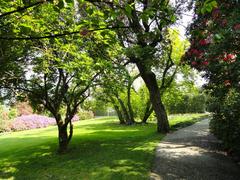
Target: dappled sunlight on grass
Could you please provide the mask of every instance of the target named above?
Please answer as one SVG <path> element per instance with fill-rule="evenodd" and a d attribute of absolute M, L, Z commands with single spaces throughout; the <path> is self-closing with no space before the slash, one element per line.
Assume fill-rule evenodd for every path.
<path fill-rule="evenodd" d="M 0 178 L 29 179 L 70 179 L 99 179 L 122 179 L 128 177 L 134 179 L 146 179 L 150 168 L 154 153 L 154 149 L 161 137 L 155 131 L 155 124 L 150 124 L 147 126 L 136 125 L 131 127 L 119 125 L 116 119 L 110 118 L 108 119 L 89 120 L 75 123 L 74 136 L 69 148 L 69 154 L 59 155 L 56 153 L 57 145 L 57 131 L 56 127 L 51 127 L 43 129 L 38 129 L 20 132 L 16 132 L 6 135 L 0 137 Z M 151 145 L 149 143 L 154 141 Z"/>
<path fill-rule="evenodd" d="M 148 179 L 148 176 L 154 156 L 154 149 L 164 135 L 156 134 L 156 126 L 153 122 L 146 125 L 139 125 L 127 126 L 119 125 L 115 118 L 103 118 L 105 119 L 87 120 L 74 123 L 74 133 L 72 141 L 69 146 L 69 153 L 60 156 L 56 152 L 58 144 L 56 127 L 50 127 L 42 129 L 37 129 L 20 132 L 16 132 L 6 135 L 0 136 L 0 179 L 42 179 L 40 180 L 49 179 L 111 179 Z"/>

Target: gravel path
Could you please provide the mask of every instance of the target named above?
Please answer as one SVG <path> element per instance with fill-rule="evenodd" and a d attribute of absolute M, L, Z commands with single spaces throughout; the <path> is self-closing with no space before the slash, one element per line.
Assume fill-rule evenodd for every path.
<path fill-rule="evenodd" d="M 209 120 L 206 119 L 186 128 L 184 128 L 173 133 L 167 135 L 161 142 L 158 146 L 156 152 L 156 156 L 153 168 L 150 177 L 151 180 L 173 180 L 177 179 L 196 180 L 240 180 L 240 167 L 232 161 L 229 157 L 225 156 L 222 152 L 218 151 L 220 143 L 215 137 L 209 134 Z"/>

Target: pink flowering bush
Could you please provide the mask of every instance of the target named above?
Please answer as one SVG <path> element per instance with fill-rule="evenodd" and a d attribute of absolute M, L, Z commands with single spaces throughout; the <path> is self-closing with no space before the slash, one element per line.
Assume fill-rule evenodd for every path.
<path fill-rule="evenodd" d="M 15 119 L 15 120 L 10 123 L 9 127 L 11 130 L 12 131 L 16 131 L 27 130 L 31 129 L 42 128 L 47 127 L 52 125 L 56 125 L 56 120 L 53 118 L 45 116 L 33 114 L 31 115 L 23 115 L 16 118 Z M 78 116 L 75 115 L 72 120 L 73 121 L 77 121 L 79 120 Z"/>
<path fill-rule="evenodd" d="M 14 131 L 18 131 L 31 129 L 42 128 L 52 125 L 55 125 L 56 123 L 55 119 L 53 118 L 48 117 L 40 115 L 36 115 L 34 114 L 32 115 L 23 115 L 16 118 L 10 125 L 11 130 Z"/>

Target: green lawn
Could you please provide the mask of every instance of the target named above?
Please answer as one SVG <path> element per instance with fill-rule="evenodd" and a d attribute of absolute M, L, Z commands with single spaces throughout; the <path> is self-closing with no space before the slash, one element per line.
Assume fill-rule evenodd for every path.
<path fill-rule="evenodd" d="M 57 128 L 53 127 L 17 132 L 5 135 L 0 135 L 0 179 L 25 179 L 23 180 L 66 179 L 70 180 L 79 179 L 98 179 L 148 179 L 148 174 L 150 170 L 152 161 L 154 157 L 154 149 L 163 136 L 156 133 L 156 126 L 153 122 L 146 125 L 135 125 L 130 127 L 119 125 L 115 118 L 98 119 L 88 120 L 75 123 L 74 134 L 72 141 L 69 147 L 71 151 L 67 154 L 61 155 L 56 154 L 57 144 Z M 205 115 L 201 114 L 195 114 L 193 115 L 171 117 L 170 121 L 172 129 L 184 126 L 184 124 L 189 125 Z"/>

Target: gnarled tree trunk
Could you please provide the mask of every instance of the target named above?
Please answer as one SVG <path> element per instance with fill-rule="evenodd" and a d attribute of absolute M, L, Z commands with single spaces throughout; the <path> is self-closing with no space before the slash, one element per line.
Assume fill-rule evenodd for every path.
<path fill-rule="evenodd" d="M 63 153 L 67 151 L 68 143 L 69 143 L 67 130 L 67 126 L 65 124 L 63 125 L 58 125 L 58 129 L 59 135 L 58 133 L 59 145 L 59 153 Z"/>
<path fill-rule="evenodd" d="M 62 123 L 61 118 L 57 120 L 58 130 L 59 149 L 58 150 L 59 153 L 65 153 L 67 151 L 69 142 L 70 142 L 73 134 L 73 126 L 71 120 L 65 120 L 65 123 Z M 69 135 L 68 132 L 68 123 L 69 125 Z"/>
<path fill-rule="evenodd" d="M 165 133 L 169 132 L 169 124 L 167 114 L 164 106 L 161 99 L 160 91 L 158 86 L 156 77 L 154 73 L 150 70 L 151 69 L 145 66 L 148 66 L 142 63 L 138 62 L 139 63 L 136 63 L 140 73 L 149 91 L 150 97 L 151 102 L 156 115 L 157 121 L 157 131 L 161 133 Z"/>

